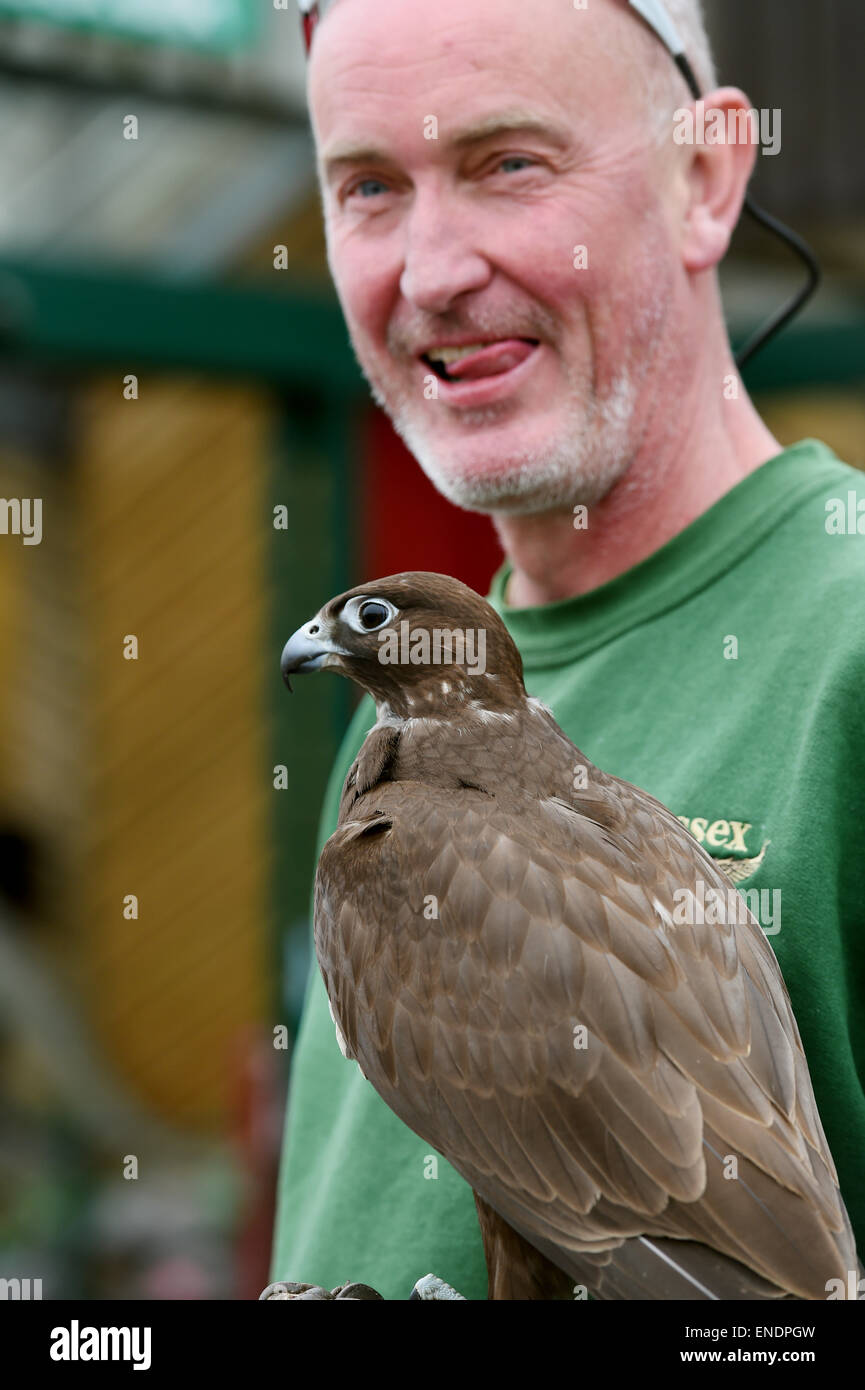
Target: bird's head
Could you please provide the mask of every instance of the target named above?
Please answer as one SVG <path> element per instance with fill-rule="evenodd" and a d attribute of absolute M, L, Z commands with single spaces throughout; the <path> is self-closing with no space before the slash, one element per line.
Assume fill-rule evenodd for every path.
<path fill-rule="evenodd" d="M 332 599 L 288 640 L 282 655 L 282 675 L 289 687 L 291 675 L 330 668 L 350 677 L 393 715 L 401 719 L 452 711 L 460 705 L 477 701 L 479 709 L 506 710 L 525 697 L 520 655 L 501 618 L 483 598 L 461 582 L 438 573 L 410 572 L 371 581 Z"/>

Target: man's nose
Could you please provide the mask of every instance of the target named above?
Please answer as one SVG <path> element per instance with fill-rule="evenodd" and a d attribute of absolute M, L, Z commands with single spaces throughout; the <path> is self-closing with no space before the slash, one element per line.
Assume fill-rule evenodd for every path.
<path fill-rule="evenodd" d="M 401 294 L 415 306 L 429 313 L 444 313 L 459 295 L 482 289 L 491 279 L 491 268 L 487 259 L 477 248 L 478 232 L 477 217 L 465 206 L 459 207 L 456 199 L 446 199 L 438 193 L 416 197 L 405 227 L 404 266 L 400 281 Z"/>

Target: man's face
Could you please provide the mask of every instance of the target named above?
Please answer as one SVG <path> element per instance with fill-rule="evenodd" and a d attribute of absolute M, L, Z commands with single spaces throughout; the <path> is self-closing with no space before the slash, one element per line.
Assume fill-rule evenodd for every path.
<path fill-rule="evenodd" d="M 329 261 L 357 358 L 377 400 L 437 487 L 459 505 L 482 511 L 535 512 L 597 502 L 625 474 L 657 403 L 658 376 L 666 359 L 665 334 L 684 275 L 675 249 L 670 142 L 658 149 L 635 63 L 634 15 L 613 0 L 594 0 L 585 11 L 555 0 L 396 0 L 340 0 L 317 31 L 310 68 L 310 105 L 321 171 Z M 481 344 L 485 348 L 442 366 L 441 349 Z"/>

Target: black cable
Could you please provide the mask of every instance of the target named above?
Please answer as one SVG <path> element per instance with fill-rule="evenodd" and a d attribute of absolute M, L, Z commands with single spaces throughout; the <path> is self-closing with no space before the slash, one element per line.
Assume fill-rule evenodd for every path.
<path fill-rule="evenodd" d="M 804 239 L 756 203 L 749 193 L 743 206 L 754 221 L 776 234 L 801 260 L 807 268 L 808 274 L 806 282 L 788 303 L 784 304 L 737 350 L 735 358 L 737 367 L 741 369 L 771 338 L 778 334 L 803 307 L 816 291 L 822 278 L 821 267 L 812 249 Z"/>
<path fill-rule="evenodd" d="M 804 239 L 756 203 L 748 193 L 744 202 L 744 208 L 754 221 L 776 235 L 805 265 L 808 273 L 806 282 L 790 301 L 786 303 L 737 350 L 735 358 L 737 368 L 742 369 L 747 362 L 787 325 L 813 295 L 821 281 L 822 270 L 814 252 Z M 701 91 L 692 67 L 685 53 L 672 55 L 695 100 L 702 100 Z"/>

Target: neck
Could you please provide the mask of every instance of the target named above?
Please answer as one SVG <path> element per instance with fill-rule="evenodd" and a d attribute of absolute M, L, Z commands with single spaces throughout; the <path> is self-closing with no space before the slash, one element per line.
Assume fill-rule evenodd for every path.
<path fill-rule="evenodd" d="M 472 701 L 448 711 L 439 708 L 406 716 L 396 714 L 388 702 L 377 701 L 378 721 L 366 739 L 357 781 L 364 792 L 383 778 L 457 790 L 471 788 L 486 795 L 495 784 L 495 768 L 506 766 L 508 795 L 550 793 L 550 767 L 536 757 L 525 757 L 526 746 L 540 749 L 539 731 L 543 729 L 544 747 L 558 749 L 554 762 L 561 779 L 559 794 L 565 796 L 571 783 L 574 750 L 544 705 L 522 692 L 506 706 L 490 707 L 486 702 Z M 443 725 L 447 726 L 443 742 Z"/>
<path fill-rule="evenodd" d="M 663 546 L 751 472 L 781 451 L 781 446 L 757 415 L 725 346 L 695 383 L 690 398 L 671 400 L 668 392 L 657 395 L 663 406 L 644 416 L 649 421 L 626 473 L 600 502 L 589 510 L 586 529 L 576 529 L 572 510 L 527 516 L 497 515 L 495 522 L 502 546 L 513 567 L 505 599 L 509 607 L 532 607 L 583 594 L 616 578 Z M 735 383 L 736 396 L 731 400 L 730 380 Z"/>
<path fill-rule="evenodd" d="M 419 682 L 411 688 L 392 687 L 385 692 L 371 691 L 376 701 L 377 724 L 397 727 L 402 725 L 447 720 L 460 727 L 488 724 L 493 718 L 509 717 L 524 708 L 527 698 L 521 681 L 518 688 L 513 681 L 491 672 L 475 678 L 443 671 L 426 682 Z"/>

